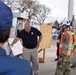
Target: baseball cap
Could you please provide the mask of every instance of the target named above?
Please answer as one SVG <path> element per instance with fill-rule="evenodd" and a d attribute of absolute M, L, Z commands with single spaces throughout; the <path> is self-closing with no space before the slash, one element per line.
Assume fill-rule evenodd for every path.
<path fill-rule="evenodd" d="M 11 9 L 4 3 L 0 1 L 0 31 L 2 31 L 10 29 L 12 27 L 12 23 L 13 15 Z"/>

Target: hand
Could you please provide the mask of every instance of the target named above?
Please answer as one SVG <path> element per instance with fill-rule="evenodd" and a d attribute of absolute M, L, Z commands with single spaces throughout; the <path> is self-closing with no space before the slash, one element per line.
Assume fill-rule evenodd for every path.
<path fill-rule="evenodd" d="M 58 63 L 61 63 L 63 60 L 63 58 L 61 57 L 59 58 L 58 59 Z"/>
<path fill-rule="evenodd" d="M 8 45 L 13 47 L 14 44 L 10 44 Z"/>
<path fill-rule="evenodd" d="M 38 43 L 36 46 L 37 50 L 39 46 L 39 45 Z"/>

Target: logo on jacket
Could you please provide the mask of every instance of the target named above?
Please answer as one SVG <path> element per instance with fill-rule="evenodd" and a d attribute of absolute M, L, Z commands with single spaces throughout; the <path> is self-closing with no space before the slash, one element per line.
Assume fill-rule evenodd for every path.
<path fill-rule="evenodd" d="M 35 33 L 31 32 L 31 36 L 32 35 Z"/>

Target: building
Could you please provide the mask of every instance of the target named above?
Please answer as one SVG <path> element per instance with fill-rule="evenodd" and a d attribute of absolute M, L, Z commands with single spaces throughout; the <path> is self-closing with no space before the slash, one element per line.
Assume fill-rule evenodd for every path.
<path fill-rule="evenodd" d="M 13 13 L 13 25 L 12 29 L 13 31 L 10 37 L 15 37 L 17 35 L 18 31 L 22 30 L 24 27 L 24 22 L 28 19 L 27 15 L 26 15 L 22 13 Z"/>

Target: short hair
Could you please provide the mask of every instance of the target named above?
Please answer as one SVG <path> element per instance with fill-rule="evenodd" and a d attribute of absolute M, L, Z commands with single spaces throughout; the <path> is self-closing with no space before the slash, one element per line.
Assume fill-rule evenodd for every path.
<path fill-rule="evenodd" d="M 3 43 L 7 41 L 9 37 L 10 33 L 10 28 L 9 30 L 1 31 L 0 32 L 0 43 Z"/>

